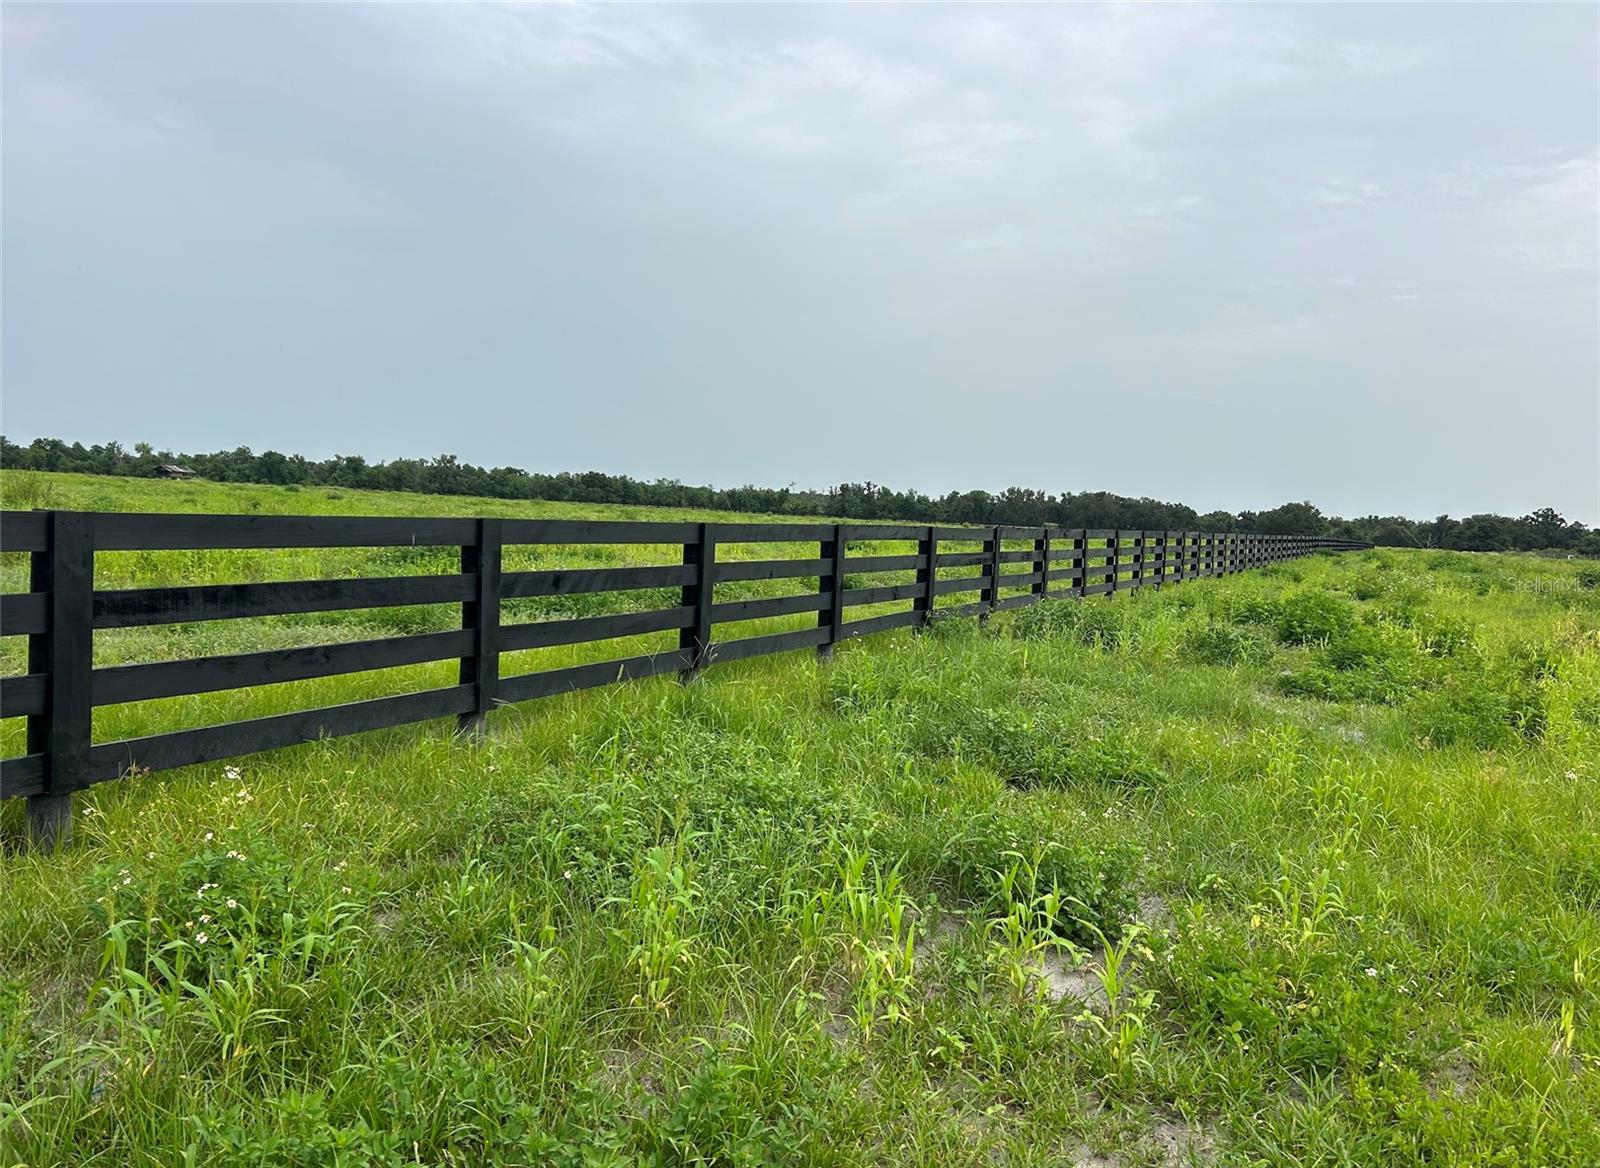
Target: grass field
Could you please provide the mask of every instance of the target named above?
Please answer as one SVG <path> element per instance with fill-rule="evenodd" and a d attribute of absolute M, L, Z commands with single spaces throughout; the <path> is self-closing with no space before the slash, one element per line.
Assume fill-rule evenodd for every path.
<path fill-rule="evenodd" d="M 1600 1153 L 1600 596 L 1568 562 L 1477 554 L 1382 551 L 1313 558 L 1108 600 L 1067 601 L 848 644 L 826 665 L 804 653 L 715 668 L 691 686 L 652 680 L 499 711 L 483 745 L 452 741 L 446 725 L 413 727 L 98 787 L 81 799 L 76 844 L 65 854 L 0 857 L 0 1165 L 1085 1165 L 1595 1165 Z M 0 474 L 5 505 L 155 510 L 677 517 L 663 511 Z M 97 566 L 102 586 L 450 569 L 392 553 L 119 553 Z M 362 636 L 453 619 L 399 612 L 128 631 L 96 639 L 100 660 L 128 660 Z M 101 712 L 98 738 L 432 684 L 419 668 L 374 682 L 346 678 Z M 0 565 L 8 592 L 26 576 L 21 561 Z M 8 846 L 21 808 L 4 808 Z"/>

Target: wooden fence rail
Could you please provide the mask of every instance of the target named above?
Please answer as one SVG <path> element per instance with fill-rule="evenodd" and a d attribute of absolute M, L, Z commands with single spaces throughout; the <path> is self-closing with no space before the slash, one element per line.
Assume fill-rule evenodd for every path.
<path fill-rule="evenodd" d="M 30 554 L 29 592 L 0 596 L 0 636 L 28 636 L 28 673 L 0 678 L 0 717 L 27 717 L 25 754 L 0 760 L 0 799 L 27 797 L 30 835 L 48 847 L 69 834 L 72 792 L 131 773 L 170 769 L 317 740 L 454 715 L 462 729 L 480 733 L 493 707 L 663 672 L 689 679 L 711 664 L 810 647 L 826 655 L 841 641 L 954 615 L 979 617 L 1050 598 L 1085 597 L 1232 573 L 1316 552 L 1370 547 L 1354 541 L 1305 537 L 1000 526 L 962 527 L 865 524 L 634 522 L 443 518 L 377 518 L 173 515 L 33 511 L 0 513 L 0 551 Z M 95 668 L 94 630 L 428 604 L 460 604 L 460 629 L 313 646 Z M 93 584 L 96 552 L 185 550 L 382 547 L 459 548 L 459 573 L 99 590 Z M 105 705 L 223 691 L 447 660 L 460 662 L 456 685 L 117 741 L 93 742 L 93 710 Z M 503 550 L 518 545 L 665 545 L 682 547 L 676 564 L 505 572 Z M 678 605 L 654 610 L 505 624 L 502 601 L 660 588 L 679 588 Z M 594 642 L 676 630 L 676 649 L 509 676 L 501 674 L 503 655 L 520 650 Z M 736 622 L 815 612 L 816 627 L 718 642 L 713 632 Z M 719 546 L 816 543 L 815 558 L 718 559 Z M 796 580 L 792 596 L 717 601 L 718 583 Z M 913 572 L 910 582 L 851 589 L 848 574 Z M 850 542 L 905 543 L 903 554 L 848 555 Z M 909 608 L 851 620 L 848 609 L 897 602 Z M 971 602 L 937 607 L 939 597 L 975 595 Z M 940 546 L 959 543 L 982 549 L 940 552 Z"/>

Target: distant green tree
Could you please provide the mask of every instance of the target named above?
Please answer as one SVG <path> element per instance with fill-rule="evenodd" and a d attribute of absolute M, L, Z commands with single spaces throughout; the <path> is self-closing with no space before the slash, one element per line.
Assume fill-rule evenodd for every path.
<path fill-rule="evenodd" d="M 1499 551 L 1514 550 L 1518 545 L 1518 521 L 1502 516 L 1487 514 L 1478 514 L 1466 518 L 1449 531 L 1442 542 L 1442 546 L 1456 550 Z"/>
<path fill-rule="evenodd" d="M 1290 502 L 1256 516 L 1253 530 L 1264 534 L 1313 535 L 1327 530 L 1328 522 L 1319 508 L 1308 502 Z"/>
<path fill-rule="evenodd" d="M 1546 507 L 1537 510 L 1523 517 L 1518 523 L 1527 531 L 1529 548 L 1558 548 L 1566 546 L 1573 538 L 1572 525 L 1553 509 Z"/>

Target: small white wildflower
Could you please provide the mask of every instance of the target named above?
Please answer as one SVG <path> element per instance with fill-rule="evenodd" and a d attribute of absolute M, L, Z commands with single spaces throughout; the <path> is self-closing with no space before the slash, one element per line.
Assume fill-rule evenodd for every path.
<path fill-rule="evenodd" d="M 213 840 L 214 836 L 213 832 L 207 831 L 203 838 L 205 842 L 209 842 Z"/>
<path fill-rule="evenodd" d="M 147 860 L 153 860 L 156 858 L 156 854 L 153 850 L 147 853 Z"/>
<path fill-rule="evenodd" d="M 121 884 L 125 886 L 129 885 L 131 882 L 131 877 L 127 876 L 124 876 L 121 881 Z"/>
<path fill-rule="evenodd" d="M 205 944 L 208 939 L 208 934 L 203 931 L 198 933 L 197 932 L 195 939 L 198 944 Z"/>
<path fill-rule="evenodd" d="M 1366 975 L 1371 978 L 1376 978 L 1378 975 L 1378 970 L 1374 967 L 1369 966 L 1365 970 Z"/>
<path fill-rule="evenodd" d="M 224 768 L 224 775 L 231 781 L 238 781 L 242 776 L 242 771 L 237 765 L 229 765 Z"/>
<path fill-rule="evenodd" d="M 233 898 L 227 898 L 226 905 L 229 909 L 233 909 L 237 908 L 237 901 Z"/>

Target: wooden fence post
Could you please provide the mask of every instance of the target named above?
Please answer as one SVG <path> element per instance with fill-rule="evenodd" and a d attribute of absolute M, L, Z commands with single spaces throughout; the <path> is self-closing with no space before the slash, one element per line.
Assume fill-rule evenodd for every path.
<path fill-rule="evenodd" d="M 26 751 L 46 754 L 45 791 L 27 797 L 24 826 L 30 846 L 49 852 L 72 842 L 72 792 L 89 785 L 89 757 L 92 738 L 92 711 L 94 530 L 91 514 L 51 511 L 48 517 L 47 551 L 32 553 L 30 589 L 47 594 L 47 630 L 29 638 L 29 673 L 47 673 L 45 712 L 27 718 Z"/>
<path fill-rule="evenodd" d="M 918 541 L 918 557 L 926 557 L 926 567 L 917 570 L 916 582 L 923 586 L 913 602 L 914 611 L 920 614 L 915 628 L 925 628 L 931 624 L 935 613 L 937 596 L 937 528 L 929 525 L 924 537 Z"/>
<path fill-rule="evenodd" d="M 710 661 L 712 638 L 712 611 L 715 577 L 716 524 L 700 523 L 696 541 L 684 545 L 683 563 L 697 568 L 695 581 L 683 587 L 681 603 L 694 609 L 692 625 L 680 630 L 679 648 L 689 653 L 689 664 L 680 671 L 680 680 L 686 683 L 693 680 Z"/>
<path fill-rule="evenodd" d="M 818 612 L 818 627 L 828 629 L 827 640 L 818 646 L 818 656 L 823 660 L 832 660 L 835 644 L 840 640 L 843 611 L 843 597 L 845 572 L 846 530 L 843 524 L 835 524 L 832 529 L 831 538 L 820 542 L 820 557 L 831 562 L 831 570 L 819 578 L 819 593 L 827 598 L 826 606 Z"/>
<path fill-rule="evenodd" d="M 503 521 L 498 518 L 479 518 L 477 522 L 476 543 L 461 548 L 461 572 L 474 577 L 474 598 L 462 604 L 462 627 L 473 632 L 471 654 L 460 660 L 459 683 L 474 685 L 474 707 L 458 716 L 458 732 L 480 740 L 486 732 L 487 714 L 496 703 L 499 674 L 500 635 L 500 598 L 503 552 Z"/>
<path fill-rule="evenodd" d="M 1077 598 L 1081 599 L 1086 596 L 1088 585 L 1088 573 L 1089 541 L 1087 529 L 1079 529 L 1074 541 L 1079 550 Z"/>
<path fill-rule="evenodd" d="M 1108 539 L 1107 543 L 1109 554 L 1107 564 L 1111 570 L 1109 591 L 1105 594 L 1109 597 L 1115 594 L 1119 587 L 1119 573 L 1121 549 L 1120 529 L 1116 529 Z"/>
<path fill-rule="evenodd" d="M 1047 525 L 1043 530 L 1043 535 L 1035 540 L 1036 566 L 1041 578 L 1031 587 L 1031 592 L 1041 599 L 1049 597 L 1049 571 L 1051 542 L 1050 529 Z"/>
<path fill-rule="evenodd" d="M 1001 562 L 1001 527 L 997 525 L 992 530 L 992 540 L 986 541 L 984 550 L 988 553 L 988 584 L 980 593 L 980 604 L 985 605 L 978 615 L 980 625 L 985 624 L 999 602 L 999 581 Z"/>

